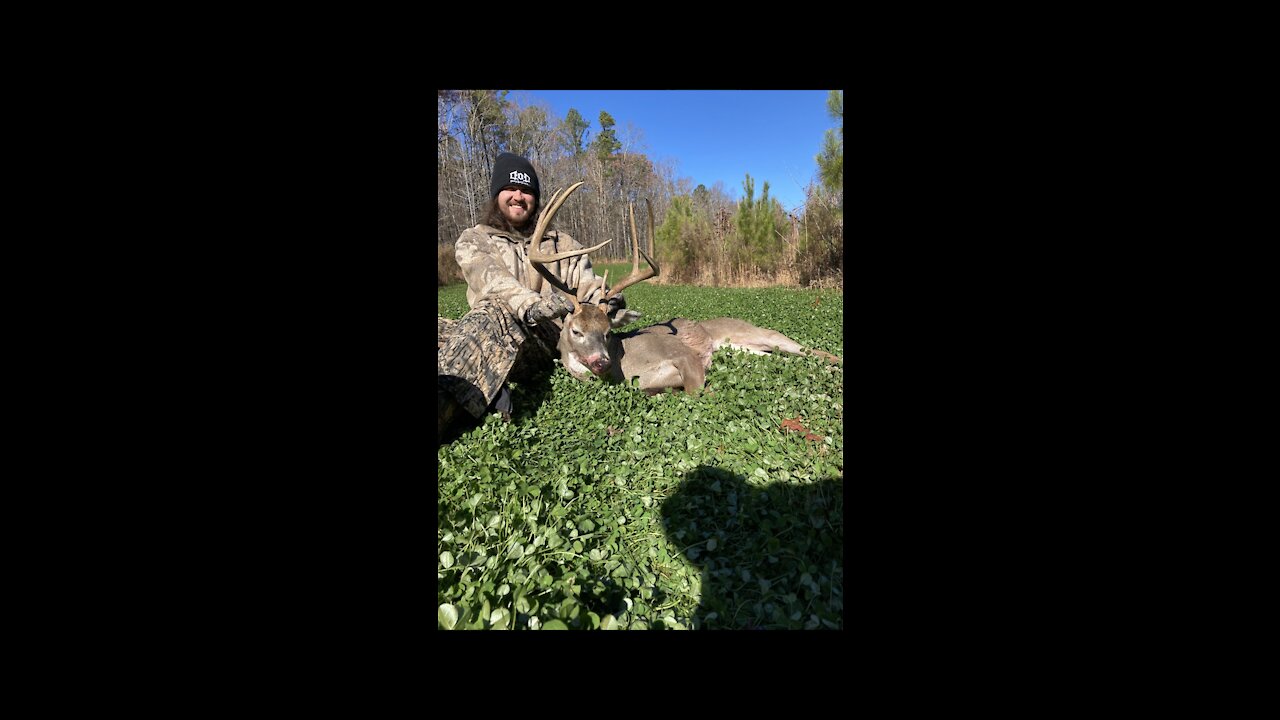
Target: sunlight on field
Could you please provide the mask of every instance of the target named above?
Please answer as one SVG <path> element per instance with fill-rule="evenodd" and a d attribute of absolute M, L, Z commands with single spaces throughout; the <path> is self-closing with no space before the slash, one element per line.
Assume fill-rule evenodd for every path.
<path fill-rule="evenodd" d="M 513 387 L 513 421 L 505 424 L 497 415 L 438 450 L 438 623 L 441 628 L 810 628 L 843 628 L 843 366 L 811 357 L 752 355 L 722 348 L 714 356 L 704 393 L 648 396 L 630 387 L 575 380 L 560 366 L 538 380 Z M 782 332 L 802 344 L 843 357 L 843 293 L 772 288 L 728 289 L 642 283 L 627 289 L 628 306 L 645 314 L 631 329 L 677 317 L 696 319 L 731 316 Z M 466 312 L 465 285 L 438 289 L 439 315 L 456 319 Z M 629 263 L 609 272 L 626 275 Z"/>

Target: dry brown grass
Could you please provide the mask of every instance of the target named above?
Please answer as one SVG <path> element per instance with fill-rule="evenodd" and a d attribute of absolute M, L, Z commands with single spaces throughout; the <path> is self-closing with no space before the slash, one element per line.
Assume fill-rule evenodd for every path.
<path fill-rule="evenodd" d="M 731 260 L 720 253 L 694 267 L 686 268 L 673 261 L 661 261 L 662 275 L 649 281 L 655 284 L 670 284 L 749 288 L 778 287 L 843 290 L 843 270 L 829 270 L 817 273 L 806 266 L 806 259 L 798 254 L 798 235 L 794 232 L 785 241 L 781 260 L 776 270 L 768 271 Z M 465 281 L 455 259 L 453 244 L 438 244 L 438 287 Z M 630 271 L 628 267 L 615 269 L 615 279 Z M 620 264 L 619 260 L 608 261 L 602 258 L 595 264 Z M 805 282 L 806 277 L 817 278 Z"/>
<path fill-rule="evenodd" d="M 725 263 L 722 267 L 701 266 L 694 272 L 683 271 L 674 265 L 663 265 L 663 274 L 650 282 L 657 284 L 687 285 L 746 288 L 779 287 L 806 289 L 843 289 L 843 273 L 826 276 L 804 283 L 796 269 L 784 266 L 773 273 L 754 268 Z"/>
<path fill-rule="evenodd" d="M 707 252 L 692 265 L 686 267 L 674 260 L 662 262 L 662 276 L 652 281 L 659 284 L 675 284 L 705 286 L 748 288 L 777 287 L 843 290 L 843 268 L 826 266 L 815 258 L 807 256 L 800 250 L 801 239 L 798 226 L 793 223 L 790 232 L 781 241 L 781 255 L 774 270 L 767 270 L 730 258 L 732 238 L 713 239 L 709 244 L 718 246 L 716 250 Z"/>
<path fill-rule="evenodd" d="M 464 281 L 463 275 L 454 255 L 454 247 L 452 243 L 438 244 L 438 286 L 443 286 Z"/>

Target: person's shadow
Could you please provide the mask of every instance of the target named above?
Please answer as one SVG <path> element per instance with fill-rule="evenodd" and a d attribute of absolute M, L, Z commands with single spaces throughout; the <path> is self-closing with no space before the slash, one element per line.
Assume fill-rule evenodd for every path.
<path fill-rule="evenodd" d="M 791 482 L 748 484 L 743 476 L 704 464 L 692 471 L 661 507 L 662 521 L 668 538 L 700 570 L 701 600 L 694 616 L 697 627 L 712 629 L 843 629 L 843 478 L 835 477 L 802 485 Z"/>

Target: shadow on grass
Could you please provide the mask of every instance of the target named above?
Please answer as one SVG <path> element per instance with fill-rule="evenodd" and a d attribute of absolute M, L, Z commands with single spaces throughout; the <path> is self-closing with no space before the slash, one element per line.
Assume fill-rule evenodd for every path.
<path fill-rule="evenodd" d="M 547 400 L 551 393 L 551 383 L 550 379 L 555 369 L 554 364 L 548 367 L 532 370 L 522 374 L 518 378 L 514 378 L 509 382 L 512 398 L 512 409 L 511 414 L 513 422 L 521 422 L 536 415 L 537 411 Z"/>
<path fill-rule="evenodd" d="M 797 482 L 747 483 L 743 476 L 704 464 L 693 471 L 662 506 L 663 524 L 669 539 L 699 568 L 701 579 L 701 602 L 694 616 L 697 626 L 709 629 L 843 629 L 843 478 L 835 477 L 804 485 Z"/>
<path fill-rule="evenodd" d="M 519 423 L 534 416 L 539 408 L 551 394 L 551 376 L 555 368 L 551 367 L 532 367 L 522 368 L 517 380 L 514 374 L 507 384 L 511 394 L 511 422 Z M 451 443 L 483 423 L 485 417 L 475 418 L 460 408 L 454 413 L 450 422 L 439 431 L 438 445 Z M 474 384 L 460 377 L 438 374 L 438 393 L 450 392 L 444 388 L 475 388 Z M 498 411 L 491 406 L 486 415 Z"/>

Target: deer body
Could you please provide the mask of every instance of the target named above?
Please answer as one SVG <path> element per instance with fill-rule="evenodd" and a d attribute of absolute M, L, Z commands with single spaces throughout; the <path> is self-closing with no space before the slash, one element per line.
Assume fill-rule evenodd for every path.
<path fill-rule="evenodd" d="M 646 391 L 655 392 L 668 388 L 684 388 L 689 392 L 700 390 L 705 383 L 705 371 L 709 367 L 712 349 L 711 339 L 694 322 L 678 318 L 668 323 L 651 326 L 627 333 L 608 333 L 609 321 L 602 310 L 586 306 L 580 318 L 577 313 L 568 317 L 562 330 L 558 347 L 563 364 L 571 375 L 584 381 L 596 376 L 606 382 L 621 383 L 639 377 L 639 387 Z M 604 320 L 591 319 L 593 312 Z"/>
<path fill-rule="evenodd" d="M 585 307 L 582 318 L 568 317 L 561 334 L 559 348 L 565 368 L 576 378 L 586 380 L 596 377 L 608 382 L 621 383 L 637 378 L 639 388 L 651 394 L 667 389 L 681 389 L 694 394 L 703 388 L 714 350 L 730 347 L 761 355 L 777 351 L 798 355 L 816 354 L 831 359 L 839 359 L 819 351 L 810 351 L 781 333 L 734 318 L 725 317 L 702 321 L 679 318 L 626 333 L 608 333 L 604 311 L 595 310 L 601 318 L 586 323 L 591 307 Z"/>

